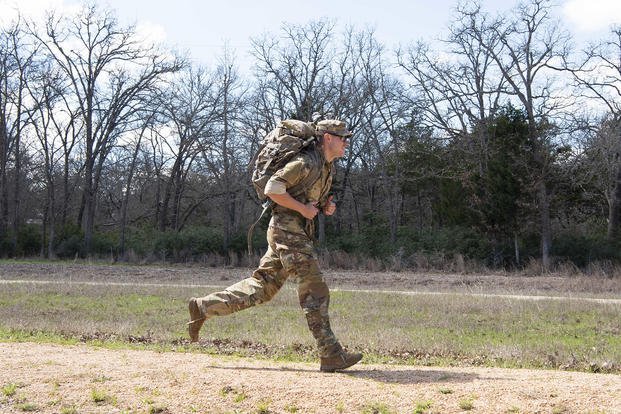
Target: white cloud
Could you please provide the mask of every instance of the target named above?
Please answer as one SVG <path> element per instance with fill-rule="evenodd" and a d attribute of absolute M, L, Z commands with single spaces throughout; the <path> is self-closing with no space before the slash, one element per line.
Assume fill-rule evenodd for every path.
<path fill-rule="evenodd" d="M 141 40 L 142 38 L 144 42 L 148 44 L 151 43 L 162 43 L 166 41 L 167 37 L 167 33 L 164 27 L 158 24 L 146 21 L 138 21 L 136 24 L 136 33 Z"/>
<path fill-rule="evenodd" d="M 38 20 L 42 19 L 47 11 L 54 10 L 60 12 L 75 9 L 75 5 L 66 4 L 64 0 L 0 0 L 0 26 L 4 26 L 13 22 L 20 16 L 27 19 Z"/>
<path fill-rule="evenodd" d="M 0 0 L 0 27 L 5 27 L 13 23 L 20 15 L 22 19 L 34 20 L 36 22 L 42 22 L 47 12 L 53 11 L 59 16 L 61 15 L 70 16 L 78 12 L 82 6 L 83 2 L 72 0 Z M 165 28 L 161 25 L 144 20 L 122 22 L 128 19 L 119 16 L 120 25 L 135 23 L 136 33 L 139 39 L 146 45 L 159 44 L 163 44 L 168 37 Z M 103 5 L 104 8 L 108 6 Z"/>
<path fill-rule="evenodd" d="M 573 25 L 576 31 L 585 32 L 591 32 L 605 29 L 612 24 L 621 24 L 621 0 L 567 0 L 562 7 L 563 13 L 569 24 Z"/>

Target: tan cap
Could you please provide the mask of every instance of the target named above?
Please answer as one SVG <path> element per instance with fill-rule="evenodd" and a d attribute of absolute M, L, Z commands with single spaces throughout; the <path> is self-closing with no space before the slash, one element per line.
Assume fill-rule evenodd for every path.
<path fill-rule="evenodd" d="M 316 126 L 316 131 L 319 133 L 329 133 L 333 135 L 344 137 L 349 137 L 353 135 L 353 133 L 347 129 L 345 122 L 339 120 L 331 119 L 329 120 L 323 120 L 318 122 Z"/>

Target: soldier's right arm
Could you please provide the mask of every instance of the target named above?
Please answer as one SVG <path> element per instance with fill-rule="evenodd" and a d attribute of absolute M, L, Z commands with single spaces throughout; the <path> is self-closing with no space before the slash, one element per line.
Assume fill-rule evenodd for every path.
<path fill-rule="evenodd" d="M 306 218 L 311 219 L 315 217 L 319 211 L 316 206 L 316 202 L 312 202 L 305 204 L 293 198 L 286 190 L 291 188 L 301 181 L 310 172 L 308 166 L 303 157 L 297 157 L 288 163 L 281 169 L 274 173 L 266 185 L 265 190 L 265 194 L 274 202 L 286 208 L 296 211 Z"/>
<path fill-rule="evenodd" d="M 286 208 L 296 211 L 306 218 L 308 219 L 312 219 L 318 214 L 319 210 L 316 205 L 319 202 L 311 202 L 304 204 L 295 199 L 285 191 L 284 193 L 280 194 L 266 193 L 267 196 L 276 203 Z"/>

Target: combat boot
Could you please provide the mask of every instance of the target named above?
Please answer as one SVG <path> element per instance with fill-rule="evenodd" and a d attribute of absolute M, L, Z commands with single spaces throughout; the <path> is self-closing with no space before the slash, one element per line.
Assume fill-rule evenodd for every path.
<path fill-rule="evenodd" d="M 191 298 L 189 301 L 190 322 L 187 323 L 188 327 L 189 335 L 192 342 L 197 342 L 199 338 L 199 332 L 203 324 L 206 319 L 206 317 L 200 309 L 196 298 Z"/>
<path fill-rule="evenodd" d="M 340 350 L 335 354 L 329 357 L 321 357 L 320 372 L 333 372 L 345 369 L 354 365 L 362 359 L 363 355 L 360 353 L 350 353 L 343 350 L 339 345 Z"/>

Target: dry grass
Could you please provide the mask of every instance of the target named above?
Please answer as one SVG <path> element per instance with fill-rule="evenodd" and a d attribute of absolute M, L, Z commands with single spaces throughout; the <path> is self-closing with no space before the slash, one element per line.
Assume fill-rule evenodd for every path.
<path fill-rule="evenodd" d="M 394 293 L 333 291 L 331 302 L 331 311 L 334 330 L 345 344 L 365 352 L 367 361 L 413 363 L 565 368 L 589 371 L 620 372 L 621 336 L 618 316 L 621 311 L 621 305 L 575 300 L 544 300 L 532 301 L 510 298 L 473 296 L 461 293 L 407 295 Z M 125 344 L 140 344 L 170 348 L 186 346 L 187 297 L 209 293 L 212 289 L 193 287 L 138 285 L 134 286 L 94 285 L 73 282 L 60 284 L 8 284 L 0 292 L 0 340 L 44 340 L 97 341 L 113 346 Z M 271 303 L 226 317 L 208 321 L 203 329 L 204 349 L 211 352 L 247 354 L 297 360 L 315 359 L 314 343 L 307 330 L 305 319 L 298 305 L 294 285 L 289 282 Z M 159 273 L 138 267 L 145 281 L 155 282 Z"/>
<path fill-rule="evenodd" d="M 458 253 L 454 254 L 438 252 L 418 252 L 407 256 L 401 251 L 383 259 L 375 258 L 339 250 L 321 250 L 318 256 L 323 267 L 338 270 L 356 270 L 368 272 L 380 272 L 384 271 L 403 272 L 437 272 L 467 274 L 494 273 L 503 272 L 503 269 L 491 269 L 479 261 L 470 259 Z M 515 273 L 525 276 L 558 275 L 573 276 L 591 276 L 611 278 L 621 278 L 621 266 L 609 260 L 593 261 L 582 269 L 571 262 L 558 260 L 552 264 L 552 269 L 545 271 L 541 259 L 529 258 Z M 240 253 L 231 252 L 226 255 L 212 253 L 204 254 L 190 262 L 183 264 L 213 267 L 254 267 L 260 258 L 256 255 L 249 256 L 246 252 Z M 154 256 L 142 257 L 129 250 L 123 258 L 126 264 L 136 264 L 141 265 L 150 264 L 163 265 L 160 259 Z M 114 258 L 100 258 L 111 263 L 114 262 Z"/>

